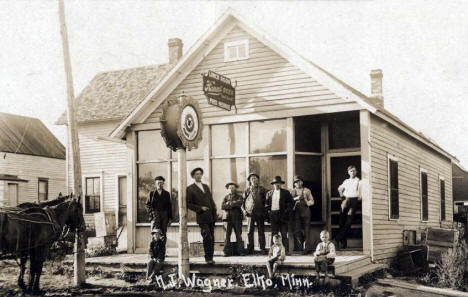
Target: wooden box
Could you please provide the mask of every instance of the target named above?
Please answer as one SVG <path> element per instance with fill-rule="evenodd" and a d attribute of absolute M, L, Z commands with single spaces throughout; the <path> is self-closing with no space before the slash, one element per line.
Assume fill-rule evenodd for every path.
<path fill-rule="evenodd" d="M 95 224 L 96 233 L 96 237 L 99 237 L 112 235 L 116 235 L 116 224 L 115 213 L 109 212 L 100 212 L 94 214 Z"/>

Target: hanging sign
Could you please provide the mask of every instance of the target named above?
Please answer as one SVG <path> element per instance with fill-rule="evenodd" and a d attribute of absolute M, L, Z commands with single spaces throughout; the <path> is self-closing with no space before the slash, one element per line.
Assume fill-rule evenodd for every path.
<path fill-rule="evenodd" d="M 161 118 L 161 134 L 167 145 L 171 150 L 175 151 L 178 149 L 184 148 L 190 151 L 190 150 L 198 147 L 198 145 L 202 138 L 202 124 L 201 111 L 198 105 L 198 103 L 189 96 L 182 95 L 179 100 L 167 100 L 163 107 L 162 106 L 163 112 Z"/>
<path fill-rule="evenodd" d="M 235 86 L 233 86 L 230 79 L 222 75 L 216 73 L 210 70 L 208 73 L 202 74 L 203 78 L 203 89 L 204 93 L 208 100 L 209 104 L 217 106 L 227 110 L 231 110 L 231 106 L 235 106 Z"/>

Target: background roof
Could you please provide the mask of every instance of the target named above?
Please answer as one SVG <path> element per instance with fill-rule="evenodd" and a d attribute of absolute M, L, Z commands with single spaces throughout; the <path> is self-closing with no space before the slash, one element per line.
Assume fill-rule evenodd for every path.
<path fill-rule="evenodd" d="M 158 83 L 170 68 L 169 64 L 162 64 L 100 73 L 99 72 L 83 90 L 76 99 L 76 118 L 79 123 L 110 120 L 119 120 L 127 116 L 145 97 Z M 56 122 L 56 124 L 66 124 L 68 119 L 65 111 Z"/>
<path fill-rule="evenodd" d="M 39 119 L 30 117 L 21 116 L 0 112 L 0 152 L 4 152 L 24 154 L 54 158 L 65 159 L 65 148 L 59 141 L 47 128 Z"/>

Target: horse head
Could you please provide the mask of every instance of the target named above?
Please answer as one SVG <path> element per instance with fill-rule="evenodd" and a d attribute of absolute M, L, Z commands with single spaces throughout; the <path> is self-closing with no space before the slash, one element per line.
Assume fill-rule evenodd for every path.
<path fill-rule="evenodd" d="M 85 231 L 85 223 L 83 215 L 83 208 L 80 202 L 80 197 L 77 198 L 79 199 L 73 198 L 63 203 L 67 205 L 64 212 L 60 213 L 61 216 L 63 216 L 63 221 L 69 228 L 73 230 L 77 229 L 80 233 Z"/>

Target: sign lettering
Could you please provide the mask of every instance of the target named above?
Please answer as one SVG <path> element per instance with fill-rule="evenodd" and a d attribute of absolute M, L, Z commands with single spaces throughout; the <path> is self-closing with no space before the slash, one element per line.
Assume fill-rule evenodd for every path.
<path fill-rule="evenodd" d="M 202 74 L 203 78 L 203 89 L 204 93 L 208 100 L 208 103 L 222 108 L 227 110 L 231 110 L 231 108 L 235 103 L 235 87 L 231 83 L 230 79 L 222 75 L 216 73 L 212 71 L 208 71 L 208 73 Z"/>

